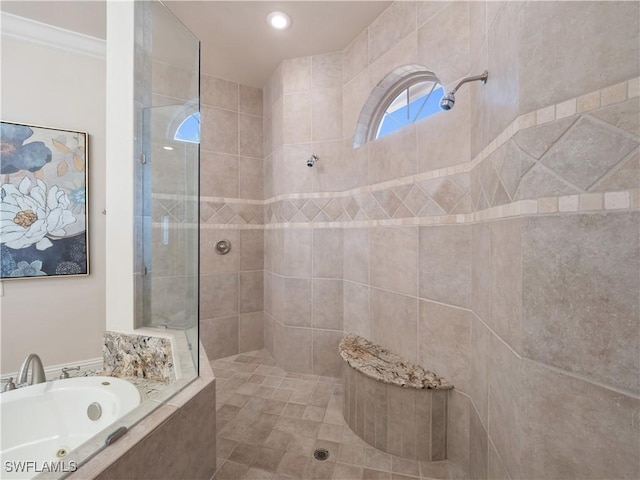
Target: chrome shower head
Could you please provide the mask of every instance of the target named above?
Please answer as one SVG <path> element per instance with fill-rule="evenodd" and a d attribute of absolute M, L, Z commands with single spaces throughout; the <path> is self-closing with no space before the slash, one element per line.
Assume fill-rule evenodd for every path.
<path fill-rule="evenodd" d="M 453 91 L 446 94 L 444 95 L 440 101 L 440 108 L 443 110 L 448 110 L 452 109 L 455 103 L 455 96 Z"/>
<path fill-rule="evenodd" d="M 444 110 L 448 110 L 452 109 L 455 103 L 455 93 L 463 84 L 474 81 L 481 81 L 486 84 L 488 77 L 488 71 L 485 70 L 482 74 L 474 76 L 467 77 L 463 79 L 457 84 L 455 88 L 448 93 L 444 95 L 440 101 L 440 108 Z"/>

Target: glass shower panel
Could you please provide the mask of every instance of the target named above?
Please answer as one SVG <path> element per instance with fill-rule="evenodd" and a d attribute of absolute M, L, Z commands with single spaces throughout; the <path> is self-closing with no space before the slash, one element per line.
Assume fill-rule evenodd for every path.
<path fill-rule="evenodd" d="M 199 221 L 199 79 L 200 43 L 161 3 L 147 4 L 146 15 L 151 18 L 144 41 L 150 47 L 143 69 L 149 94 L 144 96 L 142 114 L 142 155 L 139 179 L 142 192 L 142 254 L 143 266 L 141 274 L 143 295 L 137 322 L 141 326 L 182 330 L 196 367 L 198 355 Z"/>

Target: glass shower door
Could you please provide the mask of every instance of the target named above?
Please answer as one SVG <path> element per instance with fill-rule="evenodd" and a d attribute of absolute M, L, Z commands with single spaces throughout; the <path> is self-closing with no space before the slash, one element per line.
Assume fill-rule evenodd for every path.
<path fill-rule="evenodd" d="M 199 149 L 197 143 L 176 139 L 181 131 L 199 117 L 197 105 L 182 104 L 147 108 L 144 112 L 143 125 L 146 132 L 142 170 L 143 196 L 143 234 L 144 270 L 142 275 L 144 292 L 143 319 L 144 326 L 183 330 L 191 347 L 192 355 L 197 358 L 198 297 L 199 279 L 198 259 L 199 239 Z"/>

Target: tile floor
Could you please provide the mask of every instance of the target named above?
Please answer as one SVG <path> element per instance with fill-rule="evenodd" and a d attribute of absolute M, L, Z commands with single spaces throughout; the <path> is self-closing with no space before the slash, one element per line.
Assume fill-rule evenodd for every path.
<path fill-rule="evenodd" d="M 282 480 L 287 479 L 355 480 L 383 479 L 394 480 L 427 479 L 448 479 L 447 462 L 418 462 L 387 454 L 368 445 L 352 432 L 345 423 L 342 414 L 342 381 L 336 378 L 286 372 L 278 366 L 267 350 L 261 350 L 233 356 L 211 362 L 217 379 L 217 480 L 248 479 Z M 313 451 L 321 447 L 329 451 L 330 457 L 324 461 L 313 459 Z"/>

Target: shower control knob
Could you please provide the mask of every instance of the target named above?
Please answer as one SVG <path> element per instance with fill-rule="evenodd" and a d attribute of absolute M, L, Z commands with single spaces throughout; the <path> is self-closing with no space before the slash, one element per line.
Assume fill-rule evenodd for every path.
<path fill-rule="evenodd" d="M 231 249 L 231 243 L 227 240 L 221 240 L 217 242 L 215 246 L 215 250 L 217 254 L 224 255 L 228 253 Z"/>

